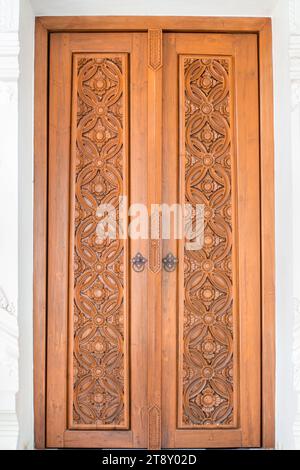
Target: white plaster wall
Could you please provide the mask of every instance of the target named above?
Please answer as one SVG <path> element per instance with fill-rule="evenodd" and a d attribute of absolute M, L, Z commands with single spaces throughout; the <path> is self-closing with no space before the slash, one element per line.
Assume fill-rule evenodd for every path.
<path fill-rule="evenodd" d="M 273 16 L 274 54 L 275 150 L 276 204 L 276 261 L 277 265 L 276 284 L 277 289 L 276 312 L 277 333 L 276 400 L 276 447 L 281 448 L 296 448 L 294 432 L 296 416 L 296 393 L 293 383 L 292 349 L 294 321 L 293 306 L 293 264 L 292 231 L 293 209 L 291 205 L 292 187 L 292 167 L 290 137 L 290 119 L 291 115 L 289 69 L 289 12 L 287 0 L 209 0 L 151 0 L 129 0 L 125 2 L 121 0 L 63 0 L 21 0 L 20 40 L 21 46 L 20 69 L 21 69 L 19 111 L 19 257 L 19 296 L 20 360 L 19 365 L 20 391 L 18 395 L 18 414 L 20 425 L 19 448 L 32 447 L 33 437 L 32 414 L 32 158 L 32 142 L 33 126 L 32 122 L 33 76 L 33 15 L 150 15 Z M 2 221 L 2 208 L 6 216 L 5 223 L 13 223 L 14 237 L 6 241 L 4 258 L 10 263 L 10 257 L 6 254 L 15 247 L 16 228 L 15 211 L 11 213 L 5 207 L 7 200 L 0 198 L 0 212 Z M 17 292 L 16 271 L 12 271 L 11 298 L 15 299 Z M 16 164 L 11 170 L 12 181 L 16 181 L 17 168 Z M 17 201 L 16 184 L 12 188 L 12 201 Z M 2 269 L 0 263 L 0 281 L 7 269 Z M 291 0 L 292 3 L 299 4 L 299 0 Z"/>
<path fill-rule="evenodd" d="M 291 115 L 291 92 L 289 72 L 289 16 L 288 1 L 280 0 L 273 12 L 273 51 L 274 85 L 275 135 L 275 226 L 276 248 L 276 384 L 276 448 L 290 449 L 294 447 L 293 425 L 295 417 L 296 397 L 293 387 L 293 366 L 292 362 L 293 332 L 293 303 L 292 276 L 293 270 L 292 219 L 293 215 L 292 198 L 292 172 L 290 127 Z"/>
<path fill-rule="evenodd" d="M 18 144 L 19 156 L 18 160 L 19 164 L 18 194 L 19 202 L 19 222 L 18 226 L 19 236 L 19 247 L 18 251 L 19 259 L 19 315 L 18 319 L 19 329 L 19 349 L 20 353 L 19 366 L 19 392 L 17 398 L 17 407 L 20 432 L 19 431 L 18 447 L 24 449 L 33 447 L 33 324 L 32 311 L 33 299 L 32 284 L 33 262 L 33 234 L 32 230 L 33 224 L 33 97 L 34 39 L 34 14 L 30 2 L 22 0 L 20 4 L 20 20 L 19 29 L 20 51 L 19 65 L 20 69 L 19 86 L 19 135 Z"/>
<path fill-rule="evenodd" d="M 300 213 L 298 208 L 300 199 L 300 187 L 299 183 L 300 173 L 300 161 L 299 157 L 300 151 L 300 1 L 291 1 L 290 20 L 290 29 L 291 33 L 290 40 L 290 72 L 292 95 L 292 112 L 291 116 L 292 146 L 291 152 L 292 156 L 293 196 L 293 280 L 294 314 L 293 356 L 293 380 L 294 390 L 297 395 L 297 407 L 295 410 L 295 414 L 293 430 L 295 447 L 300 449 L 300 271 L 299 267 L 300 257 Z"/>
<path fill-rule="evenodd" d="M 101 0 L 31 0 L 36 15 L 148 15 L 193 16 L 271 16 L 275 4 L 278 0 L 125 0 L 111 0 L 109 1 Z"/>

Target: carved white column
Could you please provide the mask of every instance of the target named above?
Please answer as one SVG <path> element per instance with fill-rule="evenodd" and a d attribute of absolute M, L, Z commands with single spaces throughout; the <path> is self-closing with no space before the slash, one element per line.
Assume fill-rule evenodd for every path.
<path fill-rule="evenodd" d="M 1 228 L 0 233 L 0 334 L 0 449 L 15 449 L 17 445 L 18 431 L 18 425 L 16 409 L 16 394 L 18 390 L 18 332 L 17 317 L 10 304 L 17 305 L 18 293 L 18 174 L 18 77 L 19 73 L 18 62 L 19 45 L 18 32 L 19 0 L 0 0 L 0 224 Z"/>
<path fill-rule="evenodd" d="M 294 390 L 297 395 L 297 408 L 295 415 L 293 432 L 294 436 L 294 444 L 296 449 L 300 449 L 300 206 L 300 189 L 299 185 L 300 173 L 300 0 L 290 0 L 290 72 L 291 82 L 292 108 L 291 112 L 292 118 L 291 122 L 292 130 L 292 156 L 293 178 L 293 260 L 294 267 L 293 272 L 294 319 L 293 350 L 294 380 Z"/>

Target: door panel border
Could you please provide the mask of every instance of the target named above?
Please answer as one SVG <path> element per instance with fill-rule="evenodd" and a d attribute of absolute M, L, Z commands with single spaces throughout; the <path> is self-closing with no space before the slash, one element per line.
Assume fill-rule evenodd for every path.
<path fill-rule="evenodd" d="M 34 418 L 35 448 L 42 449 L 46 447 L 46 329 L 47 307 L 47 249 L 48 233 L 47 220 L 48 202 L 47 198 L 48 188 L 48 76 L 49 36 L 50 32 L 100 32 L 111 31 L 146 32 L 152 29 L 160 29 L 164 32 L 201 32 L 252 33 L 258 36 L 259 89 L 260 105 L 260 169 L 261 201 L 260 205 L 261 217 L 261 266 L 262 358 L 262 448 L 273 448 L 275 440 L 275 267 L 274 212 L 274 156 L 272 42 L 272 24 L 270 18 L 177 17 L 90 17 L 37 17 L 35 27 L 35 80 L 34 93 L 35 97 L 34 126 L 34 275 L 33 279 L 34 319 Z"/>

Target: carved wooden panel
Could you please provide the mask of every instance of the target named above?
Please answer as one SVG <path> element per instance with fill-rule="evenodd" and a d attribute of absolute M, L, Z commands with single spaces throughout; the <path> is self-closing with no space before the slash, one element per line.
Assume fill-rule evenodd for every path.
<path fill-rule="evenodd" d="M 152 449 L 152 450 L 161 448 L 161 412 L 160 407 L 156 406 L 158 405 L 154 405 L 149 407 L 148 414 L 148 449 Z"/>
<path fill-rule="evenodd" d="M 158 273 L 161 268 L 162 255 L 161 250 L 161 238 L 160 240 L 161 235 L 160 230 L 161 232 L 161 215 L 157 212 L 153 212 L 149 220 L 149 262 L 148 266 L 150 270 L 154 273 Z M 152 225 L 154 229 L 152 234 Z"/>
<path fill-rule="evenodd" d="M 151 69 L 155 71 L 160 69 L 162 66 L 162 30 L 158 29 L 149 29 L 148 32 L 148 65 Z"/>
<path fill-rule="evenodd" d="M 127 350 L 128 346 L 127 327 L 128 320 L 126 282 L 127 250 L 126 243 L 118 237 L 119 211 L 119 197 L 127 193 L 127 54 L 105 54 L 79 55 L 74 56 L 73 80 L 72 181 L 73 194 L 71 200 L 74 206 L 71 214 L 72 234 L 71 259 L 71 307 L 70 326 L 72 333 L 70 352 L 70 376 L 69 391 L 71 402 L 69 413 L 69 425 L 74 428 L 126 428 L 128 424 L 128 379 Z M 96 230 L 99 220 L 96 209 L 103 203 L 109 204 L 117 213 L 117 239 L 100 239 Z"/>
<path fill-rule="evenodd" d="M 179 398 L 179 427 L 199 427 L 234 426 L 236 413 L 235 405 L 236 357 L 234 349 L 234 325 L 236 321 L 233 303 L 233 223 L 232 208 L 233 202 L 232 169 L 233 164 L 231 134 L 232 121 L 230 88 L 231 78 L 231 59 L 227 58 L 196 56 L 191 57 L 183 56 L 180 62 L 182 82 L 180 93 L 181 97 L 181 123 L 184 153 L 182 165 L 185 178 L 183 191 L 185 202 L 190 204 L 195 208 L 196 204 L 204 204 L 204 243 L 201 249 L 184 251 L 184 272 L 183 276 L 184 296 L 179 328 L 180 334 L 179 375 L 180 379 Z"/>

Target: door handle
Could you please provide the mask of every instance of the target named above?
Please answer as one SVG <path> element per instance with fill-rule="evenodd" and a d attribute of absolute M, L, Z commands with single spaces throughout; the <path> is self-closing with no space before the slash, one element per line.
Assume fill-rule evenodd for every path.
<path fill-rule="evenodd" d="M 132 266 L 134 271 L 138 272 L 142 272 L 143 271 L 148 260 L 139 252 L 131 259 Z"/>
<path fill-rule="evenodd" d="M 170 252 L 164 257 L 162 261 L 165 271 L 170 272 L 174 271 L 175 270 L 178 263 L 178 258 L 177 258 Z"/>

